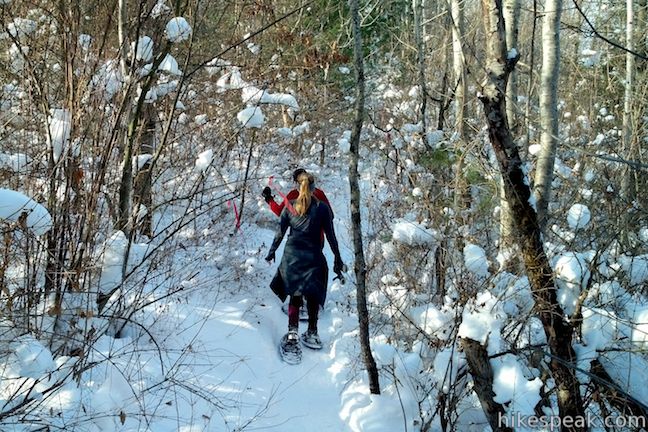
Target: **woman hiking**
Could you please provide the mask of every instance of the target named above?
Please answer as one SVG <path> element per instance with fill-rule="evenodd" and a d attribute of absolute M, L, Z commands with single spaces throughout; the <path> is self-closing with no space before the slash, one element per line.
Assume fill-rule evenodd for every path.
<path fill-rule="evenodd" d="M 299 195 L 299 186 L 298 179 L 299 175 L 306 173 L 310 175 L 304 168 L 297 168 L 292 172 L 292 177 L 296 187 L 290 190 L 285 196 L 283 200 L 278 203 L 275 200 L 270 187 L 266 186 L 263 190 L 261 195 L 269 206 L 271 211 L 278 216 L 281 216 L 281 213 L 286 206 L 286 204 L 297 199 Z M 313 197 L 327 204 L 331 211 L 331 217 L 333 220 L 334 216 L 332 207 L 324 191 L 314 186 L 314 182 L 312 182 L 310 186 L 311 193 Z M 307 318 L 307 310 L 303 304 L 299 312 L 300 320 L 305 321 Z M 322 231 L 320 237 L 322 249 L 324 246 L 324 231 Z M 288 305 L 283 305 L 282 310 L 287 314 L 288 312 Z"/>
<path fill-rule="evenodd" d="M 271 283 L 271 289 L 284 301 L 289 295 L 288 322 L 288 333 L 281 339 L 280 352 L 287 363 L 298 363 L 301 359 L 301 350 L 298 333 L 299 317 L 299 310 L 305 298 L 308 312 L 308 330 L 301 335 L 302 344 L 313 349 L 322 349 L 322 344 L 317 329 L 319 306 L 323 305 L 326 297 L 328 278 L 327 264 L 322 251 L 321 233 L 323 230 L 335 258 L 333 269 L 336 274 L 341 274 L 344 266 L 340 254 L 332 222 L 332 214 L 329 206 L 316 198 L 313 194 L 314 177 L 306 172 L 298 174 L 297 181 L 299 188 L 298 197 L 282 210 L 280 218 L 280 229 L 277 233 L 265 259 L 269 262 L 275 260 L 275 253 L 290 226 L 290 231 L 279 268 Z"/>

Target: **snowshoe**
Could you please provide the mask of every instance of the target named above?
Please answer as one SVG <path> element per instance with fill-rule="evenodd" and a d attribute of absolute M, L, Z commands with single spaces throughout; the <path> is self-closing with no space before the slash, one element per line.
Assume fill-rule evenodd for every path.
<path fill-rule="evenodd" d="M 313 349 L 318 350 L 322 349 L 323 345 L 317 331 L 305 331 L 301 336 L 301 340 L 304 346 Z"/>
<path fill-rule="evenodd" d="M 307 309 L 305 305 L 302 305 L 302 306 L 299 311 L 299 320 L 302 321 L 308 321 L 308 313 Z M 288 307 L 289 307 L 288 303 L 286 303 L 282 305 L 282 310 L 287 316 L 288 312 Z"/>
<path fill-rule="evenodd" d="M 279 352 L 282 359 L 285 362 L 292 365 L 295 365 L 300 363 L 302 359 L 302 352 L 301 347 L 299 341 L 298 332 L 291 331 L 282 337 L 279 346 Z"/>

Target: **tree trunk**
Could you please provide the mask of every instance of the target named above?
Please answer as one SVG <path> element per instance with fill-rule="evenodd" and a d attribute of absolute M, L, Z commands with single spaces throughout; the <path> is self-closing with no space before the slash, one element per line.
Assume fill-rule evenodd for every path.
<path fill-rule="evenodd" d="M 542 30 L 542 56 L 540 100 L 541 149 L 538 156 L 536 169 L 534 190 L 540 228 L 544 230 L 548 217 L 548 207 L 551 197 L 551 187 L 554 176 L 553 172 L 558 141 L 558 133 L 557 90 L 560 53 L 559 29 L 562 4 L 562 0 L 546 0 L 544 8 L 544 14 Z"/>
<path fill-rule="evenodd" d="M 147 161 L 138 171 L 134 180 L 134 184 L 133 199 L 137 206 L 144 206 L 146 209 L 146 215 L 140 220 L 136 220 L 136 225 L 139 231 L 144 235 L 152 238 L 152 183 L 151 162 Z M 138 153 L 141 155 L 148 154 L 152 156 L 155 150 L 155 144 L 157 117 L 157 113 L 153 104 L 147 104 L 144 108 L 142 126 L 141 140 Z M 134 211 L 136 215 L 140 213 L 137 207 Z"/>
<path fill-rule="evenodd" d="M 533 0 L 533 7 L 532 16 L 533 18 L 531 31 L 530 50 L 528 57 L 529 59 L 529 71 L 526 91 L 527 97 L 525 105 L 525 110 L 524 117 L 526 138 L 523 150 L 524 155 L 526 156 L 528 147 L 531 139 L 532 123 L 532 100 L 533 90 L 535 86 L 535 75 L 533 72 L 535 69 L 536 36 L 538 16 L 537 0 Z"/>
<path fill-rule="evenodd" d="M 531 192 L 525 178 L 519 153 L 510 133 L 506 118 L 505 93 L 507 78 L 519 58 L 508 58 L 505 43 L 501 0 L 482 0 L 487 40 L 487 79 L 482 90 L 482 101 L 487 121 L 490 141 L 499 164 L 504 183 L 504 191 L 514 216 L 522 256 L 533 295 L 536 310 L 542 323 L 552 357 L 550 368 L 556 386 L 559 412 L 561 418 L 584 419 L 584 411 L 579 382 L 576 377 L 574 369 L 576 358 L 572 345 L 573 327 L 566 320 L 562 309 L 558 302 L 553 273 L 543 247 L 538 220 L 538 216 L 529 202 Z M 562 430 L 576 431 L 587 430 L 587 427 L 576 427 Z"/>
<path fill-rule="evenodd" d="M 487 349 L 478 342 L 474 340 L 466 338 L 461 338 L 461 344 L 474 384 L 473 388 L 479 399 L 483 410 L 493 431 L 498 432 L 511 432 L 514 430 L 501 420 L 507 417 L 503 406 L 493 400 L 495 395 L 493 389 L 493 373 L 488 354 Z"/>
<path fill-rule="evenodd" d="M 634 137 L 633 131 L 634 127 L 633 116 L 633 99 L 635 68 L 635 55 L 629 51 L 634 51 L 634 15 L 633 0 L 626 0 L 626 47 L 628 50 L 626 53 L 626 73 L 624 99 L 623 124 L 623 154 L 626 159 L 632 161 L 636 161 L 638 156 L 634 149 L 633 141 Z M 636 197 L 635 180 L 635 170 L 631 165 L 626 165 L 623 172 L 622 185 L 622 196 L 628 203 L 633 201 Z"/>
<path fill-rule="evenodd" d="M 414 20 L 414 28 L 417 53 L 418 73 L 418 78 L 421 95 L 420 119 L 422 126 L 422 136 L 425 143 L 427 143 L 428 132 L 427 111 L 427 98 L 428 100 L 425 70 L 425 57 L 426 47 L 423 35 L 423 0 L 413 0 Z"/>
<path fill-rule="evenodd" d="M 504 13 L 506 36 L 506 45 L 508 50 L 514 49 L 518 49 L 519 20 L 520 12 L 520 0 L 504 0 Z M 517 79 L 517 72 L 512 70 L 507 85 L 506 100 L 508 125 L 513 135 L 517 132 L 519 124 L 518 122 L 519 112 L 517 101 L 518 96 Z"/>
<path fill-rule="evenodd" d="M 450 9 L 452 20 L 451 24 L 452 28 L 452 43 L 454 82 L 455 131 L 462 140 L 465 136 L 464 118 L 466 101 L 465 102 L 466 86 L 466 70 L 465 59 L 463 53 L 462 40 L 464 29 L 464 14 L 461 0 L 451 0 L 450 5 Z"/>
<path fill-rule="evenodd" d="M 499 251 L 500 270 L 517 274 L 520 261 L 519 256 L 519 250 L 515 236 L 514 229 L 514 223 L 509 204 L 505 197 L 504 188 L 502 179 L 500 179 L 499 189 L 500 201 L 500 228 Z M 518 32 L 519 24 L 520 4 L 519 0 L 505 0 L 503 13 L 504 13 L 506 37 L 506 46 L 509 51 L 518 46 Z M 519 129 L 518 117 L 519 109 L 517 103 L 517 75 L 514 69 L 510 74 L 506 89 L 506 101 L 508 125 L 513 134 Z"/>
<path fill-rule="evenodd" d="M 125 32 L 127 32 L 125 28 L 127 17 L 127 0 L 118 0 L 118 36 L 120 60 L 120 70 L 122 75 L 125 80 L 128 72 L 127 63 L 128 51 L 129 47 Z"/>
<path fill-rule="evenodd" d="M 466 103 L 465 99 L 466 95 L 466 71 L 465 58 L 463 53 L 462 40 L 464 29 L 464 12 L 461 0 L 450 0 L 449 6 L 450 8 L 452 43 L 452 56 L 454 91 L 454 112 L 455 116 L 454 129 L 459 138 L 456 145 L 459 147 L 464 147 L 465 129 L 465 109 Z M 466 200 L 465 197 L 470 197 L 469 186 L 464 175 L 464 157 L 460 156 L 457 161 L 455 168 L 454 209 L 457 220 L 457 224 L 460 226 L 464 224 L 463 216 L 464 210 L 470 206 L 470 200 Z"/>
<path fill-rule="evenodd" d="M 359 146 L 364 114 L 365 84 L 362 42 L 358 0 L 350 0 L 350 5 L 354 45 L 354 59 L 356 71 L 356 112 L 350 142 L 350 155 L 349 180 L 351 196 L 350 200 L 353 244 L 355 257 L 354 270 L 356 281 L 357 303 L 361 349 L 364 363 L 368 373 L 370 394 L 380 394 L 380 387 L 377 366 L 371 351 L 369 336 L 369 317 L 366 299 L 366 266 L 363 248 L 360 207 L 361 201 L 358 177 Z"/>

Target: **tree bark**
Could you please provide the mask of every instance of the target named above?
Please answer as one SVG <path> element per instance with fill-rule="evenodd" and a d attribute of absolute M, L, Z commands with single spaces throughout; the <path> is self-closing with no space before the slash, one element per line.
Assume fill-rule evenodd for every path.
<path fill-rule="evenodd" d="M 152 181 L 151 164 L 148 160 L 138 171 L 134 180 L 134 188 L 133 199 L 137 206 L 144 206 L 146 209 L 146 215 L 140 220 L 136 221 L 138 230 L 144 235 L 152 238 Z M 155 150 L 155 144 L 157 117 L 157 113 L 153 104 L 149 104 L 144 107 L 141 138 L 138 154 L 148 154 L 152 156 Z M 135 208 L 135 215 L 139 214 L 139 209 Z"/>
<path fill-rule="evenodd" d="M 452 28 L 452 44 L 454 83 L 455 131 L 462 140 L 465 136 L 464 118 L 466 101 L 465 102 L 466 86 L 466 70 L 465 59 L 463 53 L 462 40 L 464 29 L 464 14 L 461 0 L 450 0 L 450 9 L 452 20 L 451 24 Z"/>
<path fill-rule="evenodd" d="M 553 172 L 558 142 L 557 86 L 560 62 L 560 45 L 559 32 L 562 0 L 546 0 L 544 8 L 544 14 L 542 30 L 542 56 L 540 100 L 541 149 L 538 156 L 536 169 L 534 190 L 540 228 L 544 229 L 548 216 L 548 207 L 551 197 L 551 187 L 554 176 Z"/>
<path fill-rule="evenodd" d="M 631 52 L 629 52 L 634 50 L 634 13 L 633 0 L 626 0 L 626 48 L 630 50 L 626 52 L 626 76 L 624 86 L 623 136 L 623 153 L 625 158 L 632 161 L 636 161 L 638 156 L 634 149 L 633 139 L 634 137 L 633 131 L 634 127 L 633 116 L 633 99 L 635 68 L 635 55 Z M 622 194 L 624 199 L 628 202 L 632 202 L 636 197 L 636 191 L 635 170 L 631 165 L 626 165 L 623 172 L 622 185 Z"/>
<path fill-rule="evenodd" d="M 355 257 L 354 266 L 354 272 L 356 280 L 357 304 L 359 324 L 360 341 L 363 360 L 368 373 L 370 394 L 380 394 L 380 387 L 377 366 L 371 351 L 369 335 L 369 317 L 366 298 L 366 266 L 363 248 L 360 207 L 361 201 L 358 177 L 359 147 L 364 115 L 365 91 L 365 83 L 363 57 L 363 51 L 358 0 L 350 0 L 354 48 L 354 60 L 356 71 L 356 90 L 355 117 L 350 140 L 350 155 L 349 180 L 351 196 L 350 200 L 353 244 Z"/>
<path fill-rule="evenodd" d="M 500 404 L 494 401 L 493 380 L 493 373 L 488 354 L 487 349 L 478 342 L 474 340 L 466 338 L 462 338 L 461 343 L 474 384 L 473 388 L 479 399 L 483 410 L 490 425 L 492 430 L 496 432 L 511 432 L 514 430 L 501 420 L 507 416 L 504 407 Z"/>
<path fill-rule="evenodd" d="M 520 12 L 520 0 L 505 0 L 504 5 L 504 13 L 506 37 L 506 45 L 508 50 L 514 49 L 518 49 L 519 20 Z M 506 100 L 508 125 L 512 133 L 516 133 L 519 125 L 518 121 L 518 117 L 519 110 L 517 102 L 518 95 L 517 74 L 515 70 L 511 71 L 507 85 Z"/>
<path fill-rule="evenodd" d="M 427 113 L 427 98 L 428 100 L 425 70 L 425 57 L 426 47 L 423 35 L 423 0 L 413 0 L 415 37 L 417 53 L 418 73 L 419 86 L 421 91 L 421 96 L 420 119 L 422 126 L 422 134 L 423 140 L 427 143 L 428 130 Z"/>
<path fill-rule="evenodd" d="M 550 368 L 556 385 L 559 413 L 562 418 L 584 419 L 584 411 L 579 382 L 576 377 L 574 369 L 576 358 L 572 345 L 573 327 L 566 321 L 563 310 L 558 302 L 553 273 L 543 247 L 540 228 L 538 224 L 538 216 L 529 202 L 531 192 L 525 178 L 519 153 L 510 133 L 506 117 L 505 92 L 508 77 L 518 58 L 508 58 L 505 42 L 501 0 L 482 0 L 487 40 L 487 79 L 483 86 L 481 99 L 488 126 L 489 138 L 499 164 L 504 183 L 504 191 L 515 219 L 522 257 L 530 284 L 535 304 L 534 308 L 542 323 L 552 357 Z M 572 431 L 587 430 L 586 426 L 561 429 Z"/>
<path fill-rule="evenodd" d="M 515 236 L 514 222 L 509 204 L 505 197 L 504 186 L 501 178 L 500 179 L 499 189 L 500 201 L 500 233 L 499 252 L 500 270 L 516 273 L 520 263 L 519 256 L 519 250 Z M 504 13 L 506 37 L 506 46 L 509 51 L 518 46 L 518 30 L 519 24 L 520 4 L 519 0 L 505 0 L 504 7 Z M 514 69 L 510 74 L 506 89 L 506 101 L 508 125 L 513 134 L 519 127 L 518 115 L 519 111 L 517 103 L 517 75 Z"/>

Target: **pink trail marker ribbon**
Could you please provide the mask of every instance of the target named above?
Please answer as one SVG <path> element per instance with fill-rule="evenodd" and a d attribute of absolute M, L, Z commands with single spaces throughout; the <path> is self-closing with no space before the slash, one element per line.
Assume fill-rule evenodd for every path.
<path fill-rule="evenodd" d="M 284 204 L 291 214 L 296 215 L 297 213 L 296 211 L 288 199 L 287 196 L 282 193 L 273 183 L 274 176 L 270 176 L 268 181 L 268 185 L 278 193 L 283 199 Z"/>
<path fill-rule="evenodd" d="M 230 208 L 234 207 L 233 208 L 236 224 L 236 230 L 240 231 L 241 233 L 240 226 L 240 217 L 236 204 L 233 200 L 228 200 L 227 203 L 227 207 Z"/>

